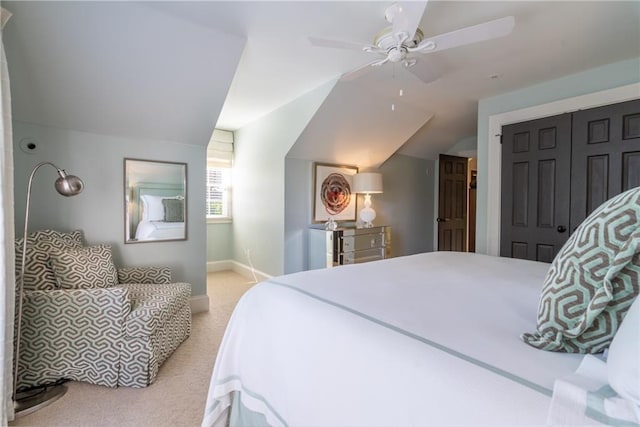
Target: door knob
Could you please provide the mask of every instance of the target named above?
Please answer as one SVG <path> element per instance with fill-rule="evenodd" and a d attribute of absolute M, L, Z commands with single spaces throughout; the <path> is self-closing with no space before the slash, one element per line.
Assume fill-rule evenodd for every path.
<path fill-rule="evenodd" d="M 450 220 L 449 218 L 440 218 L 440 217 L 435 220 L 438 222 L 446 222 Z"/>
<path fill-rule="evenodd" d="M 562 233 L 566 232 L 567 228 L 565 226 L 561 225 L 557 227 L 557 231 L 560 233 Z"/>

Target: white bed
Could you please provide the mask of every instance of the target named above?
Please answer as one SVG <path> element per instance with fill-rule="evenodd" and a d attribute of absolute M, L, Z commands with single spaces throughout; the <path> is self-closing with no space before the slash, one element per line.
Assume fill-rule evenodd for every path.
<path fill-rule="evenodd" d="M 138 240 L 158 240 L 181 239 L 185 238 L 185 222 L 179 222 L 149 221 L 143 220 L 138 223 L 135 238 Z"/>
<path fill-rule="evenodd" d="M 181 186 L 166 184 L 153 184 L 143 183 L 135 186 L 133 190 L 133 197 L 139 210 L 132 219 L 133 223 L 132 228 L 135 229 L 135 240 L 139 241 L 162 240 L 169 240 L 182 239 L 186 238 L 184 216 L 184 206 L 181 214 L 179 220 L 170 221 L 166 221 L 166 214 L 163 201 L 168 199 L 178 200 L 184 204 L 184 190 Z"/>
<path fill-rule="evenodd" d="M 544 277 L 550 264 L 472 254 L 436 252 L 278 277 L 256 285 L 244 295 L 233 313 L 217 357 L 204 413 L 203 426 L 245 425 L 300 426 L 367 426 L 542 425 L 546 423 L 555 379 L 574 373 L 583 359 L 583 355 L 547 352 L 530 347 L 520 340 L 520 333 L 535 331 L 537 307 Z"/>

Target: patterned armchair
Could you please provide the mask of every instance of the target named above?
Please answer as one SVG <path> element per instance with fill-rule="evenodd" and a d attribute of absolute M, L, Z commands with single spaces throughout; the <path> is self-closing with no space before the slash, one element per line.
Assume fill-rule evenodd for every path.
<path fill-rule="evenodd" d="M 113 387 L 121 386 L 144 387 L 154 382 L 159 367 L 191 333 L 191 313 L 189 303 L 192 288 L 186 283 L 171 283 L 171 269 L 164 267 L 139 267 L 116 269 L 111 260 L 111 247 L 104 245 L 83 247 L 81 232 L 61 233 L 49 229 L 29 234 L 25 269 L 21 343 L 18 374 L 18 389 L 24 389 L 57 381 L 62 378 Z M 22 255 L 22 239 L 16 241 L 16 259 L 19 266 Z"/>

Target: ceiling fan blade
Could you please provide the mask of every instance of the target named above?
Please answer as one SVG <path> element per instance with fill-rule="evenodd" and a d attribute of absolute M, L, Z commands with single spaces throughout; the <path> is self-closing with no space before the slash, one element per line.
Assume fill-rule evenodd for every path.
<path fill-rule="evenodd" d="M 427 1 L 406 1 L 396 3 L 387 9 L 386 16 L 388 21 L 392 23 L 393 32 L 397 34 L 403 32 L 408 35 L 408 40 L 412 40 L 420 23 L 426 7 Z"/>
<path fill-rule="evenodd" d="M 442 70 L 432 62 L 424 60 L 417 59 L 415 64 L 406 68 L 423 82 L 423 83 L 428 84 L 433 82 L 440 78 L 443 74 Z"/>
<path fill-rule="evenodd" d="M 308 39 L 312 45 L 322 47 L 346 49 L 358 50 L 362 51 L 366 48 L 376 49 L 376 47 L 365 44 L 336 40 L 322 38 L 310 36 L 309 35 Z"/>
<path fill-rule="evenodd" d="M 467 27 L 447 33 L 442 34 L 423 40 L 417 47 L 408 50 L 413 51 L 421 51 L 427 53 L 435 52 L 478 42 L 492 39 L 508 35 L 513 29 L 515 25 L 515 18 L 511 16 L 506 17 L 476 25 Z"/>

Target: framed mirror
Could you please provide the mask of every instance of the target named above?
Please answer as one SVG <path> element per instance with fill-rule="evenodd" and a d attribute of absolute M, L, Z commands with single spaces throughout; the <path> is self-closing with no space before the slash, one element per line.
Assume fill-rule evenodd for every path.
<path fill-rule="evenodd" d="M 124 158 L 124 187 L 125 243 L 141 243 L 176 240 L 187 240 L 187 163 L 170 162 Z"/>

